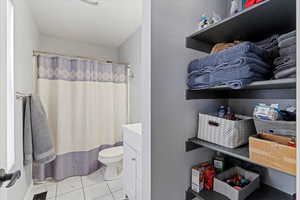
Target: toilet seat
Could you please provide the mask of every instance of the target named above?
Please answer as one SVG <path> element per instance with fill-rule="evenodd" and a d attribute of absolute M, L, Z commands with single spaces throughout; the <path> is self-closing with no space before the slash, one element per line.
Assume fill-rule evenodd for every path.
<path fill-rule="evenodd" d="M 99 158 L 100 162 L 102 160 L 121 160 L 123 157 L 124 151 L 122 146 L 117 146 L 119 147 L 114 147 L 106 149 L 103 150 L 99 152 Z"/>

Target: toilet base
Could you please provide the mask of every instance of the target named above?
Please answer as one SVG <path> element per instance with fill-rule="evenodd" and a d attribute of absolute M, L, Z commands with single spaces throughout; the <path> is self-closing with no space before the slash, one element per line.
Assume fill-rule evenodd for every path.
<path fill-rule="evenodd" d="M 104 179 L 105 181 L 109 181 L 119 179 L 122 177 L 122 172 L 120 172 L 121 170 L 120 171 L 120 166 L 118 165 L 107 165 L 105 169 L 104 175 Z"/>

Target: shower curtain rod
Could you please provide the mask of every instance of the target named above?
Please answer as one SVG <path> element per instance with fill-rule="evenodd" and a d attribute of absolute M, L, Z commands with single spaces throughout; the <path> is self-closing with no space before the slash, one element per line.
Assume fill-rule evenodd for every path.
<path fill-rule="evenodd" d="M 42 51 L 34 50 L 33 52 L 33 56 L 37 56 L 41 54 L 52 55 L 65 57 L 72 58 L 82 59 L 95 60 L 101 62 L 111 63 L 116 64 L 121 64 L 126 65 L 129 69 L 130 67 L 129 63 L 122 62 L 118 62 L 110 60 L 100 59 L 88 57 L 80 56 L 69 55 L 57 53 L 51 52 Z"/>

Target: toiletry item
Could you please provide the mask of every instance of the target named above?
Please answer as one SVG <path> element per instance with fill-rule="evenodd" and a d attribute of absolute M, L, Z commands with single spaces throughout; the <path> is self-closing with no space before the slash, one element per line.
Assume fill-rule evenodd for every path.
<path fill-rule="evenodd" d="M 222 19 L 219 15 L 214 12 L 213 13 L 211 18 L 213 23 L 213 24 L 218 22 L 222 20 Z"/>
<path fill-rule="evenodd" d="M 223 118 L 224 118 L 227 111 L 226 110 L 225 106 L 221 105 L 218 109 L 217 114 L 218 112 L 218 117 Z"/>
<path fill-rule="evenodd" d="M 286 111 L 294 113 L 296 113 L 296 107 L 294 106 L 288 106 L 286 109 Z"/>
<path fill-rule="evenodd" d="M 198 30 L 204 29 L 205 28 L 209 26 L 209 18 L 206 14 L 202 14 L 200 18 L 200 20 L 198 26 Z"/>
<path fill-rule="evenodd" d="M 272 104 L 269 106 L 268 106 L 265 104 L 257 104 L 255 107 L 254 112 L 254 116 L 259 119 L 264 120 L 278 120 L 280 116 L 280 112 L 279 105 L 277 104 Z"/>
<path fill-rule="evenodd" d="M 239 12 L 242 11 L 243 3 L 242 5 L 242 0 L 233 0 L 231 1 L 231 5 L 230 14 L 231 16 L 234 15 Z"/>
<path fill-rule="evenodd" d="M 244 177 L 238 174 L 237 174 L 226 180 L 226 183 L 233 187 L 234 188 L 238 190 L 242 190 L 241 189 L 249 184 L 250 184 L 251 181 L 248 179 L 247 179 Z"/>
<path fill-rule="evenodd" d="M 236 120 L 234 113 L 232 112 L 230 107 L 228 105 L 226 115 L 225 114 L 225 119 L 230 120 Z"/>
<path fill-rule="evenodd" d="M 295 147 L 296 147 L 296 137 L 292 137 L 291 139 L 292 140 L 288 142 L 288 146 Z"/>
<path fill-rule="evenodd" d="M 247 1 L 248 0 L 242 0 L 242 8 L 245 9 L 245 5 Z"/>
<path fill-rule="evenodd" d="M 225 168 L 225 160 L 223 156 L 222 156 L 220 152 L 217 152 L 217 153 L 214 159 L 213 160 L 213 164 L 215 169 L 217 173 L 223 172 Z"/>
<path fill-rule="evenodd" d="M 248 8 L 256 4 L 263 2 L 265 0 L 247 0 L 244 5 L 245 8 Z"/>

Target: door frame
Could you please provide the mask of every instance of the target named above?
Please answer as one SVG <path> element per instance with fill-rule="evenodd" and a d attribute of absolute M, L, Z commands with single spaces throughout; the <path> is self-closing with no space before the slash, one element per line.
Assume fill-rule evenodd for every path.
<path fill-rule="evenodd" d="M 141 50 L 142 50 L 141 54 L 142 68 L 142 80 L 144 80 L 142 84 L 142 89 L 143 93 L 142 98 L 142 142 L 142 197 L 143 200 L 151 200 L 151 0 L 143 0 L 143 10 L 142 33 L 142 46 Z"/>
<path fill-rule="evenodd" d="M 297 97 L 296 95 L 297 101 L 297 132 L 296 130 L 297 136 L 297 147 L 298 145 L 297 152 L 297 175 L 296 180 L 297 184 L 296 189 L 298 196 L 300 193 L 300 150 L 299 146 L 300 142 L 300 135 L 299 137 L 300 131 L 300 109 L 299 111 L 300 105 L 300 78 L 299 65 L 300 61 L 298 59 L 296 65 L 298 69 L 297 70 Z M 297 25 L 297 58 L 300 58 L 300 2 L 297 0 L 297 4 L 296 8 L 297 18 L 296 17 Z M 299 196 L 298 197 L 299 199 Z"/>
<path fill-rule="evenodd" d="M 9 85 L 8 82 L 9 78 L 8 77 L 8 73 L 9 71 L 7 67 L 10 63 L 14 67 L 14 56 L 11 61 L 8 57 L 9 55 L 9 51 L 14 51 L 14 37 L 15 37 L 14 30 L 14 22 L 12 27 L 9 27 L 8 20 L 9 20 L 8 15 L 11 14 L 8 9 L 11 8 L 7 6 L 11 4 L 13 7 L 12 13 L 13 15 L 13 21 L 14 19 L 14 0 L 0 0 L 0 98 L 0 158 L 0 168 L 5 169 L 7 174 L 15 165 L 15 154 L 13 158 L 13 162 L 9 163 L 8 150 L 8 144 L 11 139 L 8 134 L 9 129 L 8 124 L 9 120 L 8 119 L 9 116 L 14 117 L 14 107 L 11 111 L 8 104 L 10 99 L 8 93 L 9 92 L 13 92 L 13 99 L 15 94 L 14 89 L 11 91 L 7 90 Z M 3 185 L 0 189 L 0 199 L 7 200 L 8 196 L 7 191 Z M 10 28 L 13 28 L 13 33 L 10 35 L 8 35 Z M 12 46 L 9 46 L 9 40 L 12 36 Z M 14 127 L 11 131 L 12 131 L 14 135 Z M 15 102 L 11 103 L 14 105 Z M 13 49 L 8 49 L 12 47 Z"/>
<path fill-rule="evenodd" d="M 7 110 L 6 106 L 7 100 L 6 96 L 7 92 L 7 70 L 6 66 L 7 62 L 7 11 L 7 1 L 0 0 L 0 97 L 1 95 L 0 102 L 0 168 L 6 169 L 7 167 L 7 134 L 6 129 L 7 131 Z M 7 198 L 7 190 L 5 190 L 2 186 L 0 189 L 0 199 L 2 199 L 6 200 Z"/>

